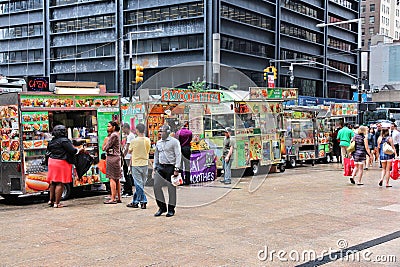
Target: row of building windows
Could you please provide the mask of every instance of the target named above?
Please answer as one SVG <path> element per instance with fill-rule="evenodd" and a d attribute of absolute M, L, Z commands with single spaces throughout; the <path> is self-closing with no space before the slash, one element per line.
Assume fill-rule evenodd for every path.
<path fill-rule="evenodd" d="M 43 59 L 43 51 L 41 50 L 31 50 L 27 51 L 26 50 L 22 51 L 16 51 L 4 52 L 0 53 L 0 63 L 26 63 L 41 62 Z"/>
<path fill-rule="evenodd" d="M 386 29 L 382 27 L 381 26 L 380 33 L 381 35 L 385 35 L 388 36 L 389 34 L 389 33 L 388 29 Z"/>
<path fill-rule="evenodd" d="M 164 21 L 173 20 L 177 20 L 183 18 L 202 16 L 204 12 L 204 3 L 192 3 L 188 4 L 175 5 L 167 7 L 158 8 L 143 10 L 131 11 L 126 13 L 125 20 L 125 24 L 146 23 Z"/>
<path fill-rule="evenodd" d="M 388 14 L 389 16 L 390 13 L 390 11 L 389 13 L 390 9 L 388 6 L 384 6 L 386 5 L 382 3 L 381 10 L 382 13 L 384 14 Z"/>
<path fill-rule="evenodd" d="M 351 44 L 347 43 L 342 40 L 334 39 L 336 38 L 329 37 L 328 40 L 328 46 L 339 49 L 345 51 L 351 51 Z"/>
<path fill-rule="evenodd" d="M 295 26 L 290 25 L 286 23 L 281 23 L 281 33 L 295 37 L 310 41 L 316 43 L 322 43 L 323 38 L 318 34 L 302 28 Z"/>
<path fill-rule="evenodd" d="M 0 29 L 0 40 L 13 38 L 22 37 L 28 37 L 41 36 L 43 33 L 43 28 L 42 24 L 34 24 L 30 25 L 18 26 Z"/>
<path fill-rule="evenodd" d="M 329 23 L 341 22 L 345 20 L 338 18 L 331 15 L 328 15 L 328 19 Z M 349 30 L 351 30 L 351 26 L 353 26 L 349 23 L 342 23 L 344 24 L 340 24 L 336 25 L 336 26 Z"/>
<path fill-rule="evenodd" d="M 1 3 L 0 6 L 0 14 L 6 14 L 18 12 L 28 10 L 43 8 L 43 0 L 22 0 L 20 1 L 8 1 L 8 3 Z"/>
<path fill-rule="evenodd" d="M 69 47 L 55 48 L 51 48 L 51 58 L 58 60 L 64 59 L 85 58 L 89 58 L 109 56 L 115 56 L 115 47 L 114 43 L 111 43 L 99 46 L 93 45 L 86 45 Z"/>
<path fill-rule="evenodd" d="M 328 65 L 334 68 L 342 71 L 347 73 L 351 73 L 351 66 L 348 64 L 342 63 L 337 61 L 329 60 L 328 63 Z"/>
<path fill-rule="evenodd" d="M 344 7 L 355 10 L 355 8 L 353 8 L 357 5 L 355 5 L 351 2 L 346 0 L 331 0 L 329 1 L 334 2 Z"/>
<path fill-rule="evenodd" d="M 284 7 L 288 8 L 289 9 L 298 12 L 302 14 L 316 18 L 321 18 L 323 17 L 323 13 L 318 11 L 317 9 L 312 8 L 305 5 L 300 2 L 293 0 L 287 0 L 285 1 L 284 2 Z"/>
<path fill-rule="evenodd" d="M 289 59 L 295 59 L 308 60 L 322 63 L 322 59 L 317 57 L 308 55 L 303 53 L 292 51 L 291 50 L 281 49 L 281 54 L 280 52 L 281 58 L 282 60 Z"/>
<path fill-rule="evenodd" d="M 78 3 L 87 2 L 92 2 L 89 0 L 53 0 L 51 1 L 50 2 L 50 6 L 54 6 L 65 5 Z"/>
<path fill-rule="evenodd" d="M 185 35 L 181 36 L 167 37 L 159 39 L 138 40 L 138 45 L 134 39 L 132 47 L 133 49 L 133 53 L 143 53 L 175 51 L 180 50 L 194 49 L 203 48 L 204 44 L 203 35 Z M 124 47 L 129 48 L 129 44 Z M 126 55 L 130 51 L 125 51 Z"/>
<path fill-rule="evenodd" d="M 369 24 L 371 24 L 375 23 L 375 16 L 369 16 Z M 364 17 L 361 18 L 361 23 L 364 25 L 366 22 L 366 18 Z"/>
<path fill-rule="evenodd" d="M 374 33 L 374 27 L 369 27 L 368 31 L 369 33 L 369 35 L 373 35 Z M 365 35 L 365 28 L 362 28 L 362 35 Z"/>
<path fill-rule="evenodd" d="M 389 26 L 389 20 L 390 22 L 389 18 L 387 18 L 383 16 L 382 15 L 381 22 L 382 24 L 388 26 Z"/>
<path fill-rule="evenodd" d="M 259 27 L 266 29 L 273 29 L 273 22 L 271 18 L 264 16 L 254 12 L 249 11 L 236 7 L 230 6 L 223 4 L 221 13 L 221 17 L 230 19 L 241 22 L 247 24 Z"/>
<path fill-rule="evenodd" d="M 242 39 L 223 36 L 222 35 L 221 42 L 221 49 L 222 49 L 239 52 L 248 54 L 252 55 L 256 55 L 262 57 L 268 57 L 272 58 L 273 56 L 273 49 L 267 46 L 260 43 L 255 42 Z"/>
<path fill-rule="evenodd" d="M 375 10 L 375 4 L 370 4 L 369 7 L 370 12 L 374 12 Z M 361 12 L 359 13 L 365 13 L 366 11 L 366 6 L 364 5 L 361 6 Z"/>
<path fill-rule="evenodd" d="M 101 16 L 89 17 L 70 20 L 60 21 L 52 23 L 52 29 L 53 33 L 71 32 L 72 31 L 86 30 L 106 28 L 115 26 L 115 15 L 103 15 Z"/>

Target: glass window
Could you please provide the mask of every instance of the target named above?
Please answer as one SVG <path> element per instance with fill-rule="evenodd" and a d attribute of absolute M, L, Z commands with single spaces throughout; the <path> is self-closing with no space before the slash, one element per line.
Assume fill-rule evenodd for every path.
<path fill-rule="evenodd" d="M 188 48 L 188 40 L 187 36 L 179 36 L 179 49 L 183 50 Z"/>
<path fill-rule="evenodd" d="M 160 21 L 161 19 L 161 10 L 159 9 L 155 9 L 152 11 L 153 15 L 152 13 L 153 19 L 153 21 Z"/>
<path fill-rule="evenodd" d="M 187 18 L 188 16 L 188 5 L 180 5 L 179 8 L 179 12 L 180 18 Z"/>
<path fill-rule="evenodd" d="M 375 4 L 370 4 L 370 12 L 374 12 L 375 10 Z"/>
<path fill-rule="evenodd" d="M 197 36 L 189 36 L 188 41 L 188 47 L 189 49 L 193 49 L 197 48 Z"/>
<path fill-rule="evenodd" d="M 369 19 L 369 23 L 375 23 L 375 17 L 374 16 L 370 16 Z"/>
<path fill-rule="evenodd" d="M 167 38 L 162 38 L 161 41 L 161 51 L 169 51 L 169 39 Z"/>
<path fill-rule="evenodd" d="M 167 20 L 171 19 L 170 18 L 169 9 L 169 7 L 165 7 L 167 8 L 162 8 L 161 11 L 161 19 L 162 21 Z"/>
<path fill-rule="evenodd" d="M 189 4 L 188 7 L 188 15 L 191 17 L 197 16 L 198 14 L 198 6 L 195 2 L 194 4 Z"/>
<path fill-rule="evenodd" d="M 179 10 L 177 6 L 172 6 L 170 9 L 170 18 L 173 19 L 178 19 L 179 17 Z"/>

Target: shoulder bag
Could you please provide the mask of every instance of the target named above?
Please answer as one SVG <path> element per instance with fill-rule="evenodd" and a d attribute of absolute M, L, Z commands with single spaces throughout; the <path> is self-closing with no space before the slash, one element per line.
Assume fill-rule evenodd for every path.
<path fill-rule="evenodd" d="M 351 142 L 347 149 L 347 152 L 351 153 L 355 151 L 355 141 L 354 140 L 352 141 Z"/>
<path fill-rule="evenodd" d="M 395 154 L 394 153 L 394 151 L 391 145 L 387 142 L 386 141 L 383 145 L 383 153 L 389 155 Z"/>

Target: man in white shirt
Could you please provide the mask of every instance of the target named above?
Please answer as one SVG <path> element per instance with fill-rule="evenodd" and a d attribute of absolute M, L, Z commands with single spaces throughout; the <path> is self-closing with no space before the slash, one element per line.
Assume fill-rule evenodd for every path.
<path fill-rule="evenodd" d="M 125 180 L 126 180 L 123 187 L 123 197 L 133 196 L 132 185 L 132 177 L 129 171 L 130 165 L 131 155 L 129 152 L 129 147 L 131 142 L 135 137 L 135 135 L 131 132 L 129 123 L 124 123 L 122 127 L 122 131 L 124 136 L 122 143 L 122 150 L 124 158 L 124 163 L 123 168 Z"/>
<path fill-rule="evenodd" d="M 400 137 L 400 133 L 397 128 L 397 125 L 395 123 L 391 123 L 391 128 L 390 126 L 391 132 L 391 137 L 392 137 L 395 149 L 396 149 L 397 155 L 399 155 L 399 151 Z"/>

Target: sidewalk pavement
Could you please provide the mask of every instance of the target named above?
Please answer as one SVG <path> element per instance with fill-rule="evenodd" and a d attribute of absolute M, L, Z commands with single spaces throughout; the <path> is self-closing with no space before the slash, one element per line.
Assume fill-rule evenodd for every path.
<path fill-rule="evenodd" d="M 314 267 L 317 262 L 310 262 L 309 251 L 319 257 L 323 255 L 338 256 L 331 251 L 356 247 L 362 251 L 333 261 L 327 256 L 323 262 L 327 266 L 400 266 L 400 181 L 391 181 L 393 188 L 378 187 L 380 169 L 375 167 L 365 172 L 363 186 L 352 185 L 337 163 L 288 169 L 285 173 L 269 174 L 265 180 L 264 175 L 233 180 L 233 184 L 229 186 L 216 182 L 200 185 L 178 187 L 178 205 L 175 216 L 170 218 L 152 216 L 157 210 L 154 199 L 150 196 L 147 210 L 127 208 L 128 199 L 123 199 L 124 204 L 112 205 L 102 205 L 104 195 L 80 199 L 74 199 L 64 202 L 69 206 L 61 209 L 48 208 L 46 204 L 19 206 L 14 209 L 0 207 L 2 234 L 0 238 L 1 266 L 216 266 L 294 266 L 305 262 Z M 152 188 L 146 188 L 147 193 L 152 194 Z"/>

